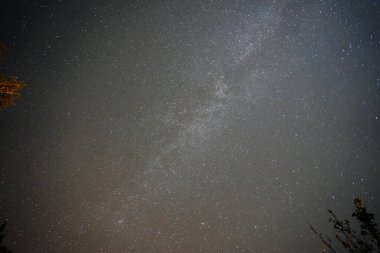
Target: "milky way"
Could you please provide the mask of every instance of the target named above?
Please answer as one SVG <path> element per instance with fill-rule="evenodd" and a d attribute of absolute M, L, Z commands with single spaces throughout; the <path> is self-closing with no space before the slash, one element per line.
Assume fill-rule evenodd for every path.
<path fill-rule="evenodd" d="M 343 217 L 350 217 L 354 197 L 359 196 L 373 213 L 380 216 L 380 190 L 377 185 L 380 174 L 379 118 L 380 66 L 380 6 L 374 1 L 114 1 L 47 1 L 1 2 L 1 39 L 9 48 L 2 70 L 16 75 L 27 84 L 17 105 L 1 112 L 1 218 L 8 223 L 8 246 L 15 252 L 318 252 L 324 247 L 309 228 L 309 222 L 322 231 L 329 231 L 327 207 Z"/>

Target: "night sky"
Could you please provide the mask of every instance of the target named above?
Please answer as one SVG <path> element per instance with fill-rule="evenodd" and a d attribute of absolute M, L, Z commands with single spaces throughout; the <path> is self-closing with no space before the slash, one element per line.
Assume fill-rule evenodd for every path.
<path fill-rule="evenodd" d="M 0 112 L 0 220 L 8 223 L 6 245 L 15 252 L 81 252 L 85 253 L 166 252 L 321 252 L 324 246 L 308 226 L 309 222 L 322 232 L 331 231 L 327 209 L 332 208 L 340 218 L 349 218 L 354 209 L 353 198 L 360 197 L 368 209 L 380 218 L 380 1 L 255 1 L 251 0 L 145 1 L 112 0 L 108 1 L 56 1 L 0 0 L 0 40 L 8 46 L 8 52 L 1 66 L 2 71 L 16 76 L 27 84 L 15 106 Z"/>

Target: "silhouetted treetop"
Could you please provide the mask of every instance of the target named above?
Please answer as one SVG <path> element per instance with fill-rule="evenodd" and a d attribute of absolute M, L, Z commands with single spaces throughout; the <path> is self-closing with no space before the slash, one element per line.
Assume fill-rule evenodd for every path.
<path fill-rule="evenodd" d="M 327 210 L 330 214 L 329 222 L 332 223 L 335 233 L 335 237 L 340 246 L 342 246 L 347 252 L 354 253 L 367 253 L 380 252 L 380 232 L 374 218 L 374 214 L 368 212 L 359 198 L 354 198 L 355 212 L 351 215 L 360 223 L 360 232 L 352 228 L 350 221 L 338 219 L 334 212 L 330 210 Z M 311 230 L 317 235 L 329 251 L 334 253 L 339 252 L 336 247 L 332 243 L 330 237 L 325 237 L 311 225 L 310 226 Z"/>
<path fill-rule="evenodd" d="M 11 76 L 6 74 L 2 71 L 0 69 L 0 111 L 13 105 L 15 105 L 15 102 L 21 95 L 20 91 L 24 88 L 25 84 L 17 79 L 15 76 Z M 0 62 L 4 57 L 4 53 L 5 55 L 6 48 L 4 44 L 0 43 Z"/>

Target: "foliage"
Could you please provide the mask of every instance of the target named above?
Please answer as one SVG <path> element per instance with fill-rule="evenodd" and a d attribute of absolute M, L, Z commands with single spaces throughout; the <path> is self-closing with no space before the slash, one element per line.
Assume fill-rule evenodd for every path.
<path fill-rule="evenodd" d="M 23 82 L 19 81 L 16 77 L 7 75 L 1 71 L 0 72 L 0 111 L 11 106 L 15 104 L 15 102 L 21 95 L 20 91 L 22 90 L 25 85 Z M 0 59 L 1 61 L 4 57 L 4 53 L 5 55 L 6 48 L 4 44 L 0 43 Z"/>
<path fill-rule="evenodd" d="M 6 77 L 4 73 L 0 72 L 0 110 L 4 109 L 15 104 L 15 102 L 21 95 L 20 91 L 25 87 L 24 83 L 18 80 L 14 76 L 10 76 Z"/>
<path fill-rule="evenodd" d="M 362 202 L 359 198 L 355 198 L 354 203 L 355 207 L 355 211 L 351 216 L 357 219 L 360 225 L 360 231 L 357 231 L 351 227 L 350 221 L 346 220 L 339 220 L 332 210 L 328 210 L 331 216 L 328 221 L 332 223 L 335 233 L 336 231 L 335 237 L 340 246 L 342 246 L 347 252 L 354 253 L 367 253 L 380 252 L 380 231 L 377 226 L 374 219 L 374 214 L 368 213 L 366 208 L 363 206 Z M 325 245 L 327 249 L 331 252 L 337 253 L 338 251 L 332 243 L 330 238 L 324 236 L 319 232 L 311 225 L 310 226 L 311 230 L 318 236 Z"/>
<path fill-rule="evenodd" d="M 5 231 L 6 223 L 2 223 L 0 226 L 0 253 L 12 253 L 12 251 L 8 250 L 3 244 L 3 240 L 6 234 L 5 235 Z"/>

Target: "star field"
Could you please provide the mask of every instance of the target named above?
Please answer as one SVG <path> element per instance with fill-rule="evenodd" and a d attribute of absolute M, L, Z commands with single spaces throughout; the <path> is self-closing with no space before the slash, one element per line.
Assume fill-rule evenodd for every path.
<path fill-rule="evenodd" d="M 310 222 L 322 231 L 329 231 L 327 207 L 343 217 L 350 217 L 353 197 L 360 197 L 377 218 L 380 214 L 380 146 L 379 142 L 380 106 L 380 7 L 377 1 L 128 1 L 107 1 L 0 1 L 0 39 L 10 49 L 0 69 L 15 75 L 27 84 L 15 106 L 0 112 L 0 201 L 0 218 L 8 223 L 7 246 L 15 252 L 269 252 L 322 252 L 322 244 L 309 228 Z"/>

